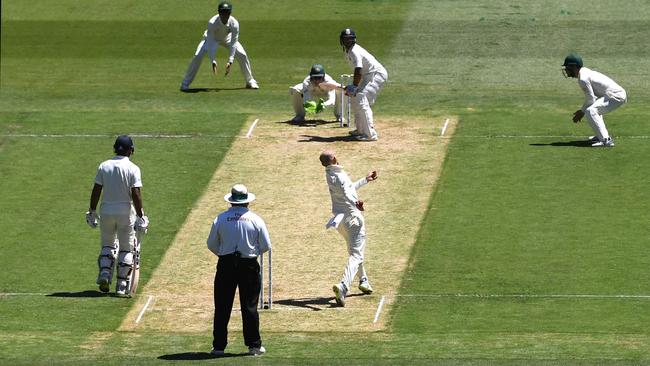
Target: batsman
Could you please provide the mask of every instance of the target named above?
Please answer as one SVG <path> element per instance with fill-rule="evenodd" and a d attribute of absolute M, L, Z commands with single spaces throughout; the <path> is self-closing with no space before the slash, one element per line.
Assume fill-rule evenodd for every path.
<path fill-rule="evenodd" d="M 116 138 L 113 148 L 116 155 L 112 158 L 101 163 L 98 168 L 90 199 L 90 206 L 86 214 L 86 222 L 92 229 L 100 227 L 101 235 L 100 243 L 101 247 L 98 259 L 99 273 L 96 282 L 99 286 L 100 292 L 109 293 L 117 258 L 117 273 L 116 296 L 121 297 L 131 297 L 135 292 L 139 276 L 139 264 L 140 242 L 142 235 L 147 232 L 149 221 L 148 217 L 144 215 L 141 193 L 142 182 L 140 168 L 130 161 L 130 156 L 135 152 L 135 147 L 130 136 L 122 135 Z M 96 209 L 101 196 L 102 199 L 99 216 Z"/>
<path fill-rule="evenodd" d="M 333 151 L 323 151 L 318 159 L 325 168 L 325 174 L 332 202 L 332 212 L 335 216 L 327 223 L 326 228 L 335 227 L 346 240 L 349 254 L 348 262 L 345 268 L 341 282 L 333 286 L 336 301 L 338 305 L 345 306 L 345 300 L 353 279 L 358 273 L 359 281 L 358 289 L 365 294 L 371 294 L 373 290 L 369 282 L 364 265 L 364 256 L 366 240 L 365 221 L 361 211 L 364 211 L 363 201 L 358 198 L 357 189 L 378 178 L 376 171 L 369 172 L 367 176 L 355 182 L 352 181 L 339 163 Z"/>

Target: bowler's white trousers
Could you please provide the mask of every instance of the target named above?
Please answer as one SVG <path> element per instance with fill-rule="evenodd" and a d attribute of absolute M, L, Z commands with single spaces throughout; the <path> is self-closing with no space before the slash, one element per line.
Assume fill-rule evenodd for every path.
<path fill-rule="evenodd" d="M 373 72 L 364 76 L 359 86 L 356 96 L 352 98 L 352 108 L 354 115 L 355 125 L 360 134 L 366 137 L 373 138 L 377 136 L 374 126 L 373 110 L 370 107 L 374 105 L 377 95 L 389 77 L 386 73 L 378 72 Z"/>
<path fill-rule="evenodd" d="M 626 94 L 624 90 L 614 95 L 601 97 L 585 109 L 585 117 L 599 140 L 602 141 L 610 137 L 609 133 L 605 125 L 603 117 L 604 114 L 611 112 L 623 105 L 626 101 Z"/>
<path fill-rule="evenodd" d="M 189 65 L 181 85 L 188 88 L 196 76 L 204 56 L 207 52 L 206 41 L 204 37 L 198 45 L 194 55 Z M 252 80 L 254 80 L 253 77 L 250 62 L 246 52 L 240 42 L 237 42 L 234 46 L 236 51 L 234 56 L 238 63 L 243 74 L 247 84 Z M 227 45 L 221 42 L 217 42 L 219 46 L 227 47 Z"/>
<path fill-rule="evenodd" d="M 342 281 L 349 290 L 351 287 L 351 283 L 357 273 L 359 279 L 367 276 L 363 263 L 364 259 L 365 243 L 366 236 L 364 219 L 361 213 L 348 213 L 336 230 L 344 237 L 347 243 L 349 256 L 348 262 L 344 270 Z"/>

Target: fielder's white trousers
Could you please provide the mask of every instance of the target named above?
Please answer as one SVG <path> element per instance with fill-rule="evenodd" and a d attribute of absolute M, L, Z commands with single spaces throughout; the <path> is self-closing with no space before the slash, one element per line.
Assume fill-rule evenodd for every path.
<path fill-rule="evenodd" d="M 206 42 L 205 38 L 200 41 L 197 47 L 194 55 L 188 67 L 182 82 L 182 86 L 188 88 L 196 76 L 204 56 L 207 52 Z M 238 41 L 234 46 L 236 51 L 234 56 L 238 63 L 243 74 L 247 84 L 254 80 L 249 59 L 242 45 Z M 220 46 L 227 47 L 224 43 L 219 43 Z"/>
<path fill-rule="evenodd" d="M 359 279 L 367 276 L 363 263 L 364 259 L 365 243 L 366 236 L 365 231 L 365 224 L 363 216 L 360 214 L 348 214 L 337 228 L 338 232 L 344 237 L 347 243 L 349 256 L 348 261 L 343 274 L 342 281 L 350 290 L 352 281 L 357 273 Z"/>
<path fill-rule="evenodd" d="M 354 114 L 355 125 L 360 134 L 370 138 L 378 137 L 374 127 L 374 122 L 373 113 L 371 107 L 374 105 L 377 95 L 382 88 L 388 77 L 387 74 L 375 72 L 364 76 L 359 86 L 358 91 L 355 97 L 352 97 L 352 110 Z"/>
<path fill-rule="evenodd" d="M 624 91 L 615 95 L 602 97 L 597 99 L 593 104 L 586 108 L 585 112 L 585 116 L 596 136 L 602 141 L 610 137 L 609 133 L 605 125 L 603 115 L 613 111 L 623 105 L 626 101 L 626 94 Z"/>
<path fill-rule="evenodd" d="M 300 117 L 304 118 L 306 113 L 304 106 L 304 102 L 306 102 L 303 97 L 303 84 L 301 83 L 293 86 L 289 88 L 290 99 L 296 117 Z M 335 107 L 333 111 L 334 116 L 338 120 L 340 116 L 340 111 L 341 95 L 337 90 L 335 102 Z M 318 98 L 328 99 L 329 97 L 327 90 L 321 93 L 315 92 L 311 97 Z"/>

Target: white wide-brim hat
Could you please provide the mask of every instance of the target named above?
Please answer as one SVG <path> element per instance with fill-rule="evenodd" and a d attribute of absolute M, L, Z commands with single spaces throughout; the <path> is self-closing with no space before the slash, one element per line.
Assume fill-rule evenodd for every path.
<path fill-rule="evenodd" d="M 242 184 L 237 184 L 232 187 L 231 192 L 224 196 L 224 200 L 230 203 L 235 204 L 242 204 L 249 203 L 255 200 L 256 197 L 255 194 L 249 192 L 246 186 Z"/>

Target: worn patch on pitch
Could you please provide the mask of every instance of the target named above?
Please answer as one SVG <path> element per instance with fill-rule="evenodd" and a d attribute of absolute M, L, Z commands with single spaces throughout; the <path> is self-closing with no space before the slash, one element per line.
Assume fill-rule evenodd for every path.
<path fill-rule="evenodd" d="M 250 138 L 237 139 L 212 178 L 204 194 L 198 201 L 156 270 L 120 327 L 121 330 L 146 330 L 204 332 L 212 329 L 213 306 L 212 297 L 216 258 L 207 248 L 206 241 L 214 217 L 229 206 L 222 198 L 236 182 L 245 184 L 258 198 L 249 206 L 267 222 L 273 246 L 273 309 L 260 311 L 262 331 L 374 331 L 384 329 L 414 242 L 443 163 L 449 138 L 454 133 L 457 118 L 416 119 L 394 118 L 378 119 L 376 126 L 381 140 L 374 142 L 357 142 L 348 138 L 348 129 L 338 127 L 338 123 L 322 122 L 297 126 L 268 117 L 259 121 Z M 367 236 L 365 265 L 375 294 L 362 296 L 354 283 L 344 308 L 336 307 L 331 287 L 340 281 L 347 258 L 346 241 L 334 230 L 325 230 L 325 224 L 331 216 L 331 203 L 319 154 L 326 149 L 333 150 L 353 181 L 376 169 L 380 179 L 361 188 L 358 193 L 364 202 Z M 241 317 L 236 300 L 230 324 L 233 330 L 241 329 Z M 147 309 L 142 310 L 150 295 L 154 297 Z M 384 300 L 381 312 L 376 311 L 383 295 Z M 251 126 L 245 126 L 241 133 L 244 137 Z M 439 137 L 447 121 L 444 137 Z"/>

